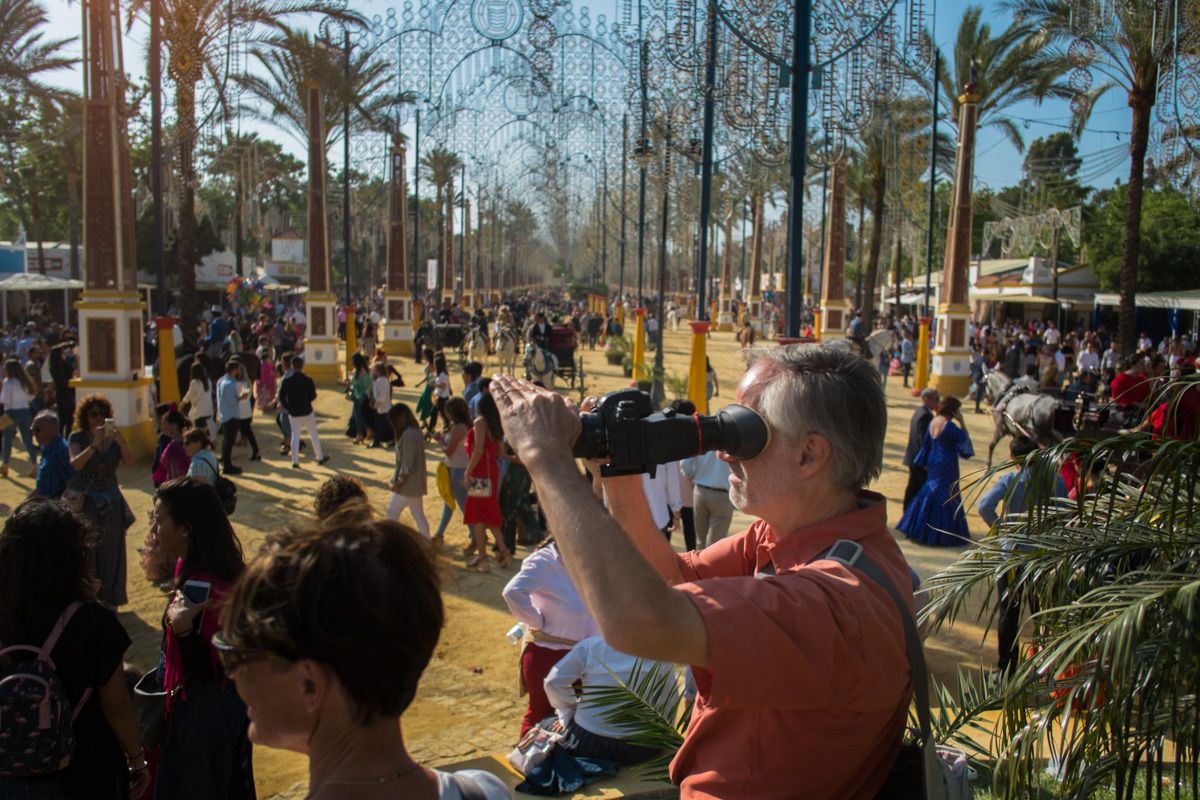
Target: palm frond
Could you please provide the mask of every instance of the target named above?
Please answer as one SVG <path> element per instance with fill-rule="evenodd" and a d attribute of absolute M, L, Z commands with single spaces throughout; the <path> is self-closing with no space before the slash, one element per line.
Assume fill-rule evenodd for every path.
<path fill-rule="evenodd" d="M 626 738 L 634 745 L 661 751 L 661 755 L 640 766 L 639 770 L 652 779 L 667 780 L 666 768 L 683 742 L 683 733 L 690 719 L 691 705 L 684 703 L 682 676 L 675 669 L 666 669 L 637 660 L 627 680 L 610 671 L 616 685 L 583 685 L 581 702 L 596 707 L 604 721 L 628 732 Z"/>
<path fill-rule="evenodd" d="M 1166 753 L 1173 747 L 1176 773 L 1191 772 L 1195 784 L 1200 746 L 1200 530 L 1200 443 L 1195 439 L 1156 438 L 1144 433 L 1107 438 L 1080 437 L 1030 455 L 1024 462 L 1027 512 L 1000 520 L 991 533 L 927 583 L 932 597 L 925 614 L 934 627 L 972 612 L 990 628 L 997 615 L 992 587 L 1001 577 L 1033 612 L 1030 651 L 1010 680 L 997 685 L 994 698 L 1003 712 L 996 756 L 996 781 L 1007 797 L 1026 797 L 1040 780 L 1047 758 L 1055 759 L 1063 798 L 1085 798 L 1102 786 L 1125 798 L 1139 782 L 1150 785 L 1148 770 L 1162 770 Z M 1073 501 L 1051 496 L 1065 459 L 1076 458 L 1081 475 L 1090 475 L 1090 485 Z M 1200 391 L 1196 378 L 1173 382 L 1151 401 L 1151 406 L 1177 410 L 1184 392 Z"/>

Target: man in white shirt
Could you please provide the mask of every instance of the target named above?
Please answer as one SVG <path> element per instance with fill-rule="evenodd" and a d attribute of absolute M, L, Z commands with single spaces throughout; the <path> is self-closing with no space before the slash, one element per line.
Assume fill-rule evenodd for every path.
<path fill-rule="evenodd" d="M 1079 353 L 1076 360 L 1076 367 L 1079 372 L 1090 371 L 1099 373 L 1101 365 L 1101 359 L 1097 344 L 1094 340 L 1090 340 L 1087 344 L 1086 348 Z"/>
<path fill-rule="evenodd" d="M 671 533 L 675 528 L 682 506 L 679 479 L 679 462 L 671 462 L 656 468 L 654 478 L 645 473 L 641 475 L 643 490 L 656 527 L 670 540 Z"/>
<path fill-rule="evenodd" d="M 638 659 L 609 647 L 599 635 L 580 642 L 555 664 L 544 681 L 544 689 L 564 729 L 565 737 L 558 745 L 576 757 L 611 760 L 625 766 L 643 762 L 658 754 L 656 750 L 631 744 L 624 738 L 630 735 L 629 729 L 606 720 L 606 709 L 588 702 L 576 693 L 574 686 L 578 681 L 585 687 L 617 686 L 619 681 L 630 682 L 638 669 L 637 680 L 650 674 L 664 674 L 674 672 L 673 665 L 654 661 Z M 661 711 L 666 717 L 673 714 L 682 693 L 680 682 L 676 679 L 676 691 L 663 693 Z"/>
<path fill-rule="evenodd" d="M 1046 328 L 1043 334 L 1043 339 L 1046 344 L 1052 346 L 1057 346 L 1061 341 L 1061 334 L 1054 322 L 1051 321 L 1046 323 Z"/>

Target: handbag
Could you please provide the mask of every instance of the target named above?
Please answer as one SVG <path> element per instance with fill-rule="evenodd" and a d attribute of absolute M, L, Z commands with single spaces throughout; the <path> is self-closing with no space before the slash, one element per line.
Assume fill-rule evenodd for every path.
<path fill-rule="evenodd" d="M 436 476 L 436 483 L 439 495 L 446 506 L 452 511 L 456 509 L 456 500 L 454 496 L 451 477 L 448 465 L 443 461 L 437 465 Z"/>
<path fill-rule="evenodd" d="M 490 498 L 492 495 L 492 480 L 488 477 L 472 477 L 467 479 L 467 496 L 474 498 Z"/>
<path fill-rule="evenodd" d="M 167 692 L 163 686 L 157 668 L 142 675 L 135 685 L 133 691 L 133 701 L 138 720 L 140 739 L 144 749 L 148 751 L 156 751 L 165 746 L 170 730 L 170 714 L 167 701 L 179 692 L 177 688 L 174 692 Z"/>
<path fill-rule="evenodd" d="M 564 736 L 560 733 L 554 732 L 538 726 L 534 726 L 527 731 L 520 741 L 508 755 L 507 759 L 514 769 L 523 775 L 526 775 L 546 760 Z"/>

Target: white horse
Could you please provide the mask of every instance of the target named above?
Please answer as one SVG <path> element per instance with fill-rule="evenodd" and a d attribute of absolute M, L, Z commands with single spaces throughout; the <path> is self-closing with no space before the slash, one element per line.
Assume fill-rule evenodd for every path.
<path fill-rule="evenodd" d="M 485 332 L 474 326 L 469 335 L 467 353 L 469 361 L 476 361 L 486 364 L 488 353 L 488 340 Z"/>
<path fill-rule="evenodd" d="M 549 351 L 538 347 L 536 343 L 530 341 L 525 347 L 524 362 L 527 379 L 533 381 L 539 381 L 548 388 L 553 389 L 554 385 L 555 374 L 558 368 L 558 361 L 555 355 Z"/>
<path fill-rule="evenodd" d="M 493 338 L 494 353 L 497 357 L 501 372 L 506 371 L 511 375 L 515 373 L 515 366 L 517 361 L 518 345 L 518 340 L 515 332 L 506 327 L 500 329 Z"/>

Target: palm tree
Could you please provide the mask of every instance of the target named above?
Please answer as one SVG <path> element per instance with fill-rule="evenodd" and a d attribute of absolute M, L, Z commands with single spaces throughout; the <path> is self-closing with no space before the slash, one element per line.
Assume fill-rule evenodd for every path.
<path fill-rule="evenodd" d="M 886 201 L 889 185 L 889 178 L 904 155 L 918 149 L 918 145 L 927 142 L 931 123 L 923 98 L 900 98 L 890 103 L 879 103 L 870 121 L 860 134 L 860 157 L 862 174 L 855 183 L 861 189 L 869 189 L 871 200 L 872 233 L 869 246 L 864 289 L 860 308 L 866 328 L 870 330 L 873 324 L 875 296 L 879 274 L 879 262 L 883 239 Z M 948 138 L 939 132 L 937 147 L 939 162 L 944 168 L 952 162 L 954 149 Z"/>
<path fill-rule="evenodd" d="M 237 76 L 236 80 L 258 103 L 249 112 L 258 119 L 276 124 L 288 131 L 302 145 L 307 143 L 307 96 L 303 88 L 311 80 L 325 88 L 323 131 L 326 152 L 344 136 L 344 110 L 349 103 L 351 114 L 351 127 L 355 130 L 389 130 L 393 127 L 389 117 L 398 104 L 414 102 L 415 96 L 409 93 L 399 95 L 388 89 L 394 81 L 390 66 L 373 51 L 360 48 L 351 50 L 348 71 L 342 50 L 304 32 L 288 31 L 265 39 L 254 49 L 254 56 L 263 69 L 262 73 Z"/>
<path fill-rule="evenodd" d="M 443 147 L 435 147 L 423 157 L 421 165 L 424 170 L 426 179 L 434 184 L 439 215 L 439 243 L 438 252 L 441 263 L 440 291 L 453 291 L 453 273 L 448 271 L 452 262 L 452 235 L 449 221 L 453 214 L 453 181 L 462 166 L 462 162 L 458 155 Z"/>
<path fill-rule="evenodd" d="M 1127 354 L 1136 350 L 1135 301 L 1146 159 L 1152 114 L 1160 73 L 1171 65 L 1174 58 L 1172 37 L 1164 34 L 1170 15 L 1165 13 L 1164 3 L 1143 0 L 1139 2 L 1102 3 L 1097 0 L 1006 0 L 1006 5 L 1025 18 L 1027 24 L 1038 26 L 1048 41 L 1064 43 L 1075 39 L 1075 20 L 1080 17 L 1100 19 L 1106 29 L 1088 39 L 1094 49 L 1093 70 L 1104 76 L 1105 82 L 1088 95 L 1082 96 L 1075 122 L 1075 133 L 1080 133 L 1088 120 L 1096 98 L 1112 87 L 1125 91 L 1131 111 L 1130 165 L 1124 226 L 1123 260 L 1120 274 L 1119 341 L 1121 351 Z"/>
<path fill-rule="evenodd" d="M 176 241 L 180 281 L 179 306 L 186 327 L 193 325 L 198 313 L 194 268 L 199 263 L 195 206 L 196 175 L 194 162 L 198 128 L 196 103 L 197 89 L 202 80 L 212 81 L 222 109 L 230 108 L 226 91 L 231 78 L 227 60 L 229 40 L 235 29 L 247 30 L 252 41 L 270 34 L 287 34 L 289 19 L 309 14 L 331 16 L 349 23 L 361 23 L 358 14 L 344 10 L 335 0 L 244 0 L 230 4 L 222 0 L 160 0 L 162 41 L 166 44 L 167 73 L 175 84 L 177 196 L 178 203 Z M 128 11 L 130 27 L 136 16 L 147 14 L 150 0 L 132 0 Z"/>
<path fill-rule="evenodd" d="M 941 106 L 954 127 L 958 124 L 959 99 L 965 86 L 973 84 L 975 94 L 979 97 L 978 126 L 998 126 L 1019 152 L 1025 149 L 1020 125 L 1006 112 L 1015 105 L 1027 101 L 1041 102 L 1047 98 L 1069 98 L 1073 91 L 1060 80 L 1070 66 L 1065 54 L 1050 46 L 1052 36 L 1038 28 L 1037 24 L 1019 15 L 1006 29 L 994 36 L 990 25 L 982 21 L 982 6 L 967 6 L 960 22 L 951 58 L 941 55 L 939 77 Z M 927 92 L 932 93 L 928 73 L 921 73 L 916 76 Z M 931 53 L 937 47 L 928 30 L 924 35 Z"/>
<path fill-rule="evenodd" d="M 45 9 L 37 0 L 0 0 L 0 91 L 12 96 L 25 95 L 43 96 L 58 93 L 39 81 L 47 73 L 72 66 L 78 61 L 63 51 L 72 42 L 71 38 L 45 39 L 49 19 Z"/>
<path fill-rule="evenodd" d="M 995 780 L 1006 799 L 1042 796 L 1036 787 L 1044 778 L 1047 754 L 1053 755 L 1059 782 L 1055 797 L 1084 799 L 1107 787 L 1119 798 L 1133 797 L 1136 783 L 1144 783 L 1146 795 L 1178 797 L 1186 784 L 1194 798 L 1200 761 L 1200 580 L 1196 579 L 1200 555 L 1200 444 L 1193 429 L 1176 438 L 1129 434 L 1104 439 L 1095 431 L 1029 455 L 1023 463 L 1026 512 L 1002 519 L 989 534 L 963 553 L 955 564 L 925 583 L 932 596 L 924 616 L 934 629 L 967 614 L 990 625 L 998 616 L 992 585 L 1003 580 L 1025 609 L 1041 609 L 1033 615 L 1033 642 L 1011 676 L 993 684 L 987 696 L 964 711 L 964 717 L 991 728 L 981 711 L 993 706 L 1001 711 Z M 1090 476 L 1078 501 L 1052 498 L 1064 459 L 1077 457 L 1080 476 Z M 1200 383 L 1193 374 L 1162 390 L 1151 406 L 1163 403 L 1183 426 L 1185 394 L 1200 392 Z M 984 481 L 1010 464 L 989 471 Z"/>

